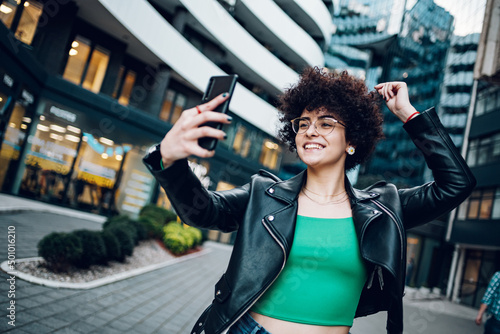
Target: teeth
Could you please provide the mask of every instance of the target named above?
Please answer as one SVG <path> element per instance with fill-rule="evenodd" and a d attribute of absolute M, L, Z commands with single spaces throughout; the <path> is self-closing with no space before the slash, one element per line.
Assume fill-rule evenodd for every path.
<path fill-rule="evenodd" d="M 306 146 L 305 144 L 305 149 L 321 149 L 324 147 L 318 144 L 307 144 Z"/>

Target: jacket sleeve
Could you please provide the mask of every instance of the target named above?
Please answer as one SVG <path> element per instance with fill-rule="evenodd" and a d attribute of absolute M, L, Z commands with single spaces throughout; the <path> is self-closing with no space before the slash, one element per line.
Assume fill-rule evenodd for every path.
<path fill-rule="evenodd" d="M 247 184 L 241 187 L 226 191 L 219 192 L 206 190 L 199 180 L 189 167 L 186 159 L 178 160 L 171 166 L 163 170 L 159 167 L 161 156 L 159 150 L 155 150 L 144 157 L 143 161 L 153 175 L 165 191 L 173 207 L 183 222 L 190 225 L 202 228 L 213 229 L 217 229 L 224 232 L 230 232 L 237 229 L 244 213 L 248 199 L 250 185 Z"/>
<path fill-rule="evenodd" d="M 425 184 L 414 188 L 398 190 L 402 204 L 405 228 L 408 229 L 428 222 L 454 209 L 469 196 L 476 184 L 475 178 L 458 150 L 453 143 L 440 121 L 434 109 L 430 108 L 404 125 L 404 126 L 414 143 L 422 152 L 426 162 L 434 177 L 434 181 Z"/>

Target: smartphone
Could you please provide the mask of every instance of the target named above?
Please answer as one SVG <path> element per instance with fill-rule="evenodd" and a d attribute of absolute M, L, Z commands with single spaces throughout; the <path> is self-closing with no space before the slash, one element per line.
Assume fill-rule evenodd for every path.
<path fill-rule="evenodd" d="M 238 76 L 236 75 L 227 75 L 225 76 L 212 76 L 210 79 L 201 101 L 202 104 L 207 102 L 219 95 L 226 92 L 229 94 L 229 97 L 213 111 L 224 113 L 227 113 L 232 95 L 237 82 Z M 198 144 L 202 147 L 208 150 L 214 150 L 216 146 L 218 141 L 216 138 L 208 137 L 203 137 L 198 140 Z M 199 126 L 210 126 L 217 129 L 221 129 L 223 125 L 222 123 L 214 122 L 208 122 Z"/>

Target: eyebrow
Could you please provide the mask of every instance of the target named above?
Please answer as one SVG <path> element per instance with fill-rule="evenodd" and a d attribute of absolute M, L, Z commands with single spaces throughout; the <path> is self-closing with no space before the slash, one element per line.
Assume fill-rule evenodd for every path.
<path fill-rule="evenodd" d="M 329 118 L 335 119 L 336 121 L 336 118 L 334 116 L 330 115 L 321 115 L 323 116 L 319 116 L 318 119 Z M 311 120 L 311 118 L 309 117 L 300 117 L 300 119 Z"/>

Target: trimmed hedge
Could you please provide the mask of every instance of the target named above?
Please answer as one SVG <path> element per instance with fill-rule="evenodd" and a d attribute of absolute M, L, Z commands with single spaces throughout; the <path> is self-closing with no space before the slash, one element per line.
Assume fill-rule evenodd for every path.
<path fill-rule="evenodd" d="M 119 243 L 121 251 L 120 257 L 117 261 L 123 262 L 126 256 L 130 256 L 133 254 L 134 244 L 134 239 L 133 235 L 127 225 L 123 224 L 115 224 L 115 225 L 107 228 L 106 230 L 113 234 L 117 239 Z"/>
<path fill-rule="evenodd" d="M 177 219 L 177 215 L 171 211 L 153 204 L 148 204 L 142 208 L 139 214 L 140 217 L 148 217 L 152 218 L 157 222 L 163 225 L 170 221 L 174 221 Z"/>
<path fill-rule="evenodd" d="M 81 258 L 83 251 L 82 243 L 78 237 L 71 233 L 62 233 L 54 232 L 41 239 L 37 246 L 39 256 L 44 258 L 49 268 L 55 272 L 67 271 L 69 267 L 75 261 Z"/>
<path fill-rule="evenodd" d="M 105 230 L 101 232 L 104 243 L 106 247 L 108 261 L 123 261 L 122 255 L 121 246 L 116 236 L 112 232 L 108 230 Z"/>
<path fill-rule="evenodd" d="M 80 239 L 82 246 L 83 250 L 82 254 L 79 259 L 77 259 L 72 263 L 80 268 L 86 269 L 95 264 L 103 264 L 107 263 L 107 256 L 106 247 L 104 242 L 102 238 L 101 232 L 86 230 L 76 230 L 78 231 L 71 232 Z"/>
<path fill-rule="evenodd" d="M 202 234 L 200 230 L 196 228 L 189 226 L 183 226 L 177 222 L 171 221 L 173 222 L 168 223 L 164 228 L 165 235 L 163 241 L 165 245 L 173 254 L 178 255 L 182 254 L 186 252 L 190 249 L 195 247 L 201 244 L 202 240 Z"/>
<path fill-rule="evenodd" d="M 147 216 L 143 216 L 139 217 L 138 222 L 141 226 L 143 226 L 146 233 L 147 238 L 156 239 L 162 240 L 164 236 L 163 225 L 155 220 L 154 218 Z"/>

